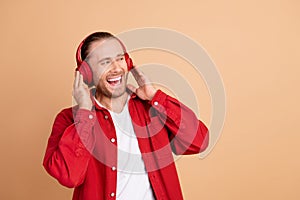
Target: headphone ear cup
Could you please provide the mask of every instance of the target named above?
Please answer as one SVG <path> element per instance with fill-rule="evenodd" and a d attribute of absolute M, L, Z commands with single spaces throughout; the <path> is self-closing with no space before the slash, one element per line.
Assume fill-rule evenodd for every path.
<path fill-rule="evenodd" d="M 128 53 L 125 53 L 124 56 L 125 56 L 125 60 L 127 64 L 127 68 L 129 72 L 133 67 L 133 62 L 131 58 L 130 58 Z"/>
<path fill-rule="evenodd" d="M 82 75 L 83 76 L 83 80 L 89 87 L 93 85 L 93 77 L 91 69 L 87 62 L 83 61 L 79 67 L 77 69 Z"/>

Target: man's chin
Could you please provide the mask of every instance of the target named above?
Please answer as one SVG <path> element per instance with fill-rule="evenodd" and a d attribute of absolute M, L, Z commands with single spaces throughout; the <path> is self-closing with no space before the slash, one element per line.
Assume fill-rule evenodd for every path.
<path fill-rule="evenodd" d="M 122 96 L 126 93 L 126 88 L 122 88 L 115 90 L 111 91 L 111 96 L 112 98 L 116 98 Z"/>
<path fill-rule="evenodd" d="M 125 94 L 126 92 L 126 88 L 124 85 L 123 87 L 111 88 L 112 87 L 106 88 L 106 90 L 105 91 L 101 90 L 100 90 L 102 94 L 103 94 L 108 97 L 113 98 L 117 98 Z"/>

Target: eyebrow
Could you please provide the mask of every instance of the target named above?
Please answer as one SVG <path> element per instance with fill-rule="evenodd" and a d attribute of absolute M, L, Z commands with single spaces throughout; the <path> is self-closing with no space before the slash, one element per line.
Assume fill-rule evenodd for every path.
<path fill-rule="evenodd" d="M 111 57 L 107 57 L 103 58 L 96 63 L 99 63 L 103 61 L 111 59 Z M 125 53 L 121 53 L 117 55 L 114 57 L 123 56 L 124 56 Z"/>

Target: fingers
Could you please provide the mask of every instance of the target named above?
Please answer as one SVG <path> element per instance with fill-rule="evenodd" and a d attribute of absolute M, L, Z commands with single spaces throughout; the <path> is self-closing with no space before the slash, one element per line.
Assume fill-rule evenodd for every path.
<path fill-rule="evenodd" d="M 84 81 L 83 80 L 83 75 L 79 73 L 81 72 L 77 71 L 75 73 L 75 78 L 73 86 L 74 88 L 78 88 L 85 85 Z"/>
<path fill-rule="evenodd" d="M 76 71 L 75 73 L 75 77 L 73 85 L 74 88 L 78 87 L 79 79 L 79 73 L 80 75 L 79 71 Z"/>
<path fill-rule="evenodd" d="M 136 67 L 131 70 L 131 71 L 133 75 L 139 86 L 142 86 L 148 83 L 149 83 L 149 82 L 148 78 L 144 75 L 142 71 L 138 70 Z"/>
<path fill-rule="evenodd" d="M 138 69 L 136 68 L 138 67 L 133 67 L 135 68 L 132 68 L 131 72 L 133 75 L 135 79 L 137 79 L 141 76 L 143 75 L 141 71 Z"/>
<path fill-rule="evenodd" d="M 83 75 L 81 74 L 80 73 L 79 78 L 78 87 L 82 85 L 83 85 Z"/>

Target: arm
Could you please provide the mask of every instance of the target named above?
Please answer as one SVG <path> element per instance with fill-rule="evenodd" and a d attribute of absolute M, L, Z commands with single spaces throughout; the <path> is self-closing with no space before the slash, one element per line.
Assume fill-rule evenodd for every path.
<path fill-rule="evenodd" d="M 93 133 L 93 129 L 96 119 L 95 112 L 91 112 L 92 104 L 88 87 L 83 82 L 83 78 L 77 70 L 75 77 L 73 88 L 73 96 L 78 104 L 79 110 L 66 109 L 58 114 L 53 125 L 51 136 L 50 136 L 44 159 L 43 164 L 48 173 L 54 177 L 63 185 L 70 187 L 75 187 L 79 185 L 83 182 L 88 165 L 91 156 L 89 152 L 93 150 L 95 143 L 95 139 Z"/>
<path fill-rule="evenodd" d="M 167 95 L 160 90 L 157 91 L 152 85 L 146 76 L 140 71 L 136 68 L 133 68 L 131 71 L 133 75 L 139 86 L 140 87 L 136 88 L 132 85 L 128 84 L 128 88 L 143 100 L 148 100 L 157 112 L 161 120 L 169 131 L 169 139 L 171 142 L 172 149 L 175 154 L 193 154 L 198 153 L 203 151 L 207 148 L 208 144 L 209 136 L 207 127 L 201 122 L 189 108 L 177 100 Z"/>
<path fill-rule="evenodd" d="M 95 122 L 96 118 L 95 114 L 90 111 L 82 109 L 78 110 L 76 114 L 74 122 L 72 122 L 73 116 L 72 109 L 66 109 L 58 114 L 53 125 L 51 136 L 50 136 L 44 159 L 43 164 L 46 170 L 49 174 L 55 178 L 63 185 L 70 187 L 75 187 L 79 185 L 83 182 L 89 161 L 91 157 L 89 150 L 93 149 L 95 141 L 93 137 L 92 128 Z M 91 120 L 89 116 L 94 116 Z"/>
<path fill-rule="evenodd" d="M 198 120 L 193 111 L 183 104 L 176 99 L 166 94 L 159 89 L 149 103 L 153 106 L 161 120 L 164 121 L 165 125 L 169 131 L 169 137 L 171 144 L 172 149 L 175 154 L 193 154 L 198 153 L 203 151 L 207 148 L 209 139 L 209 132 L 207 128 L 202 121 Z"/>

